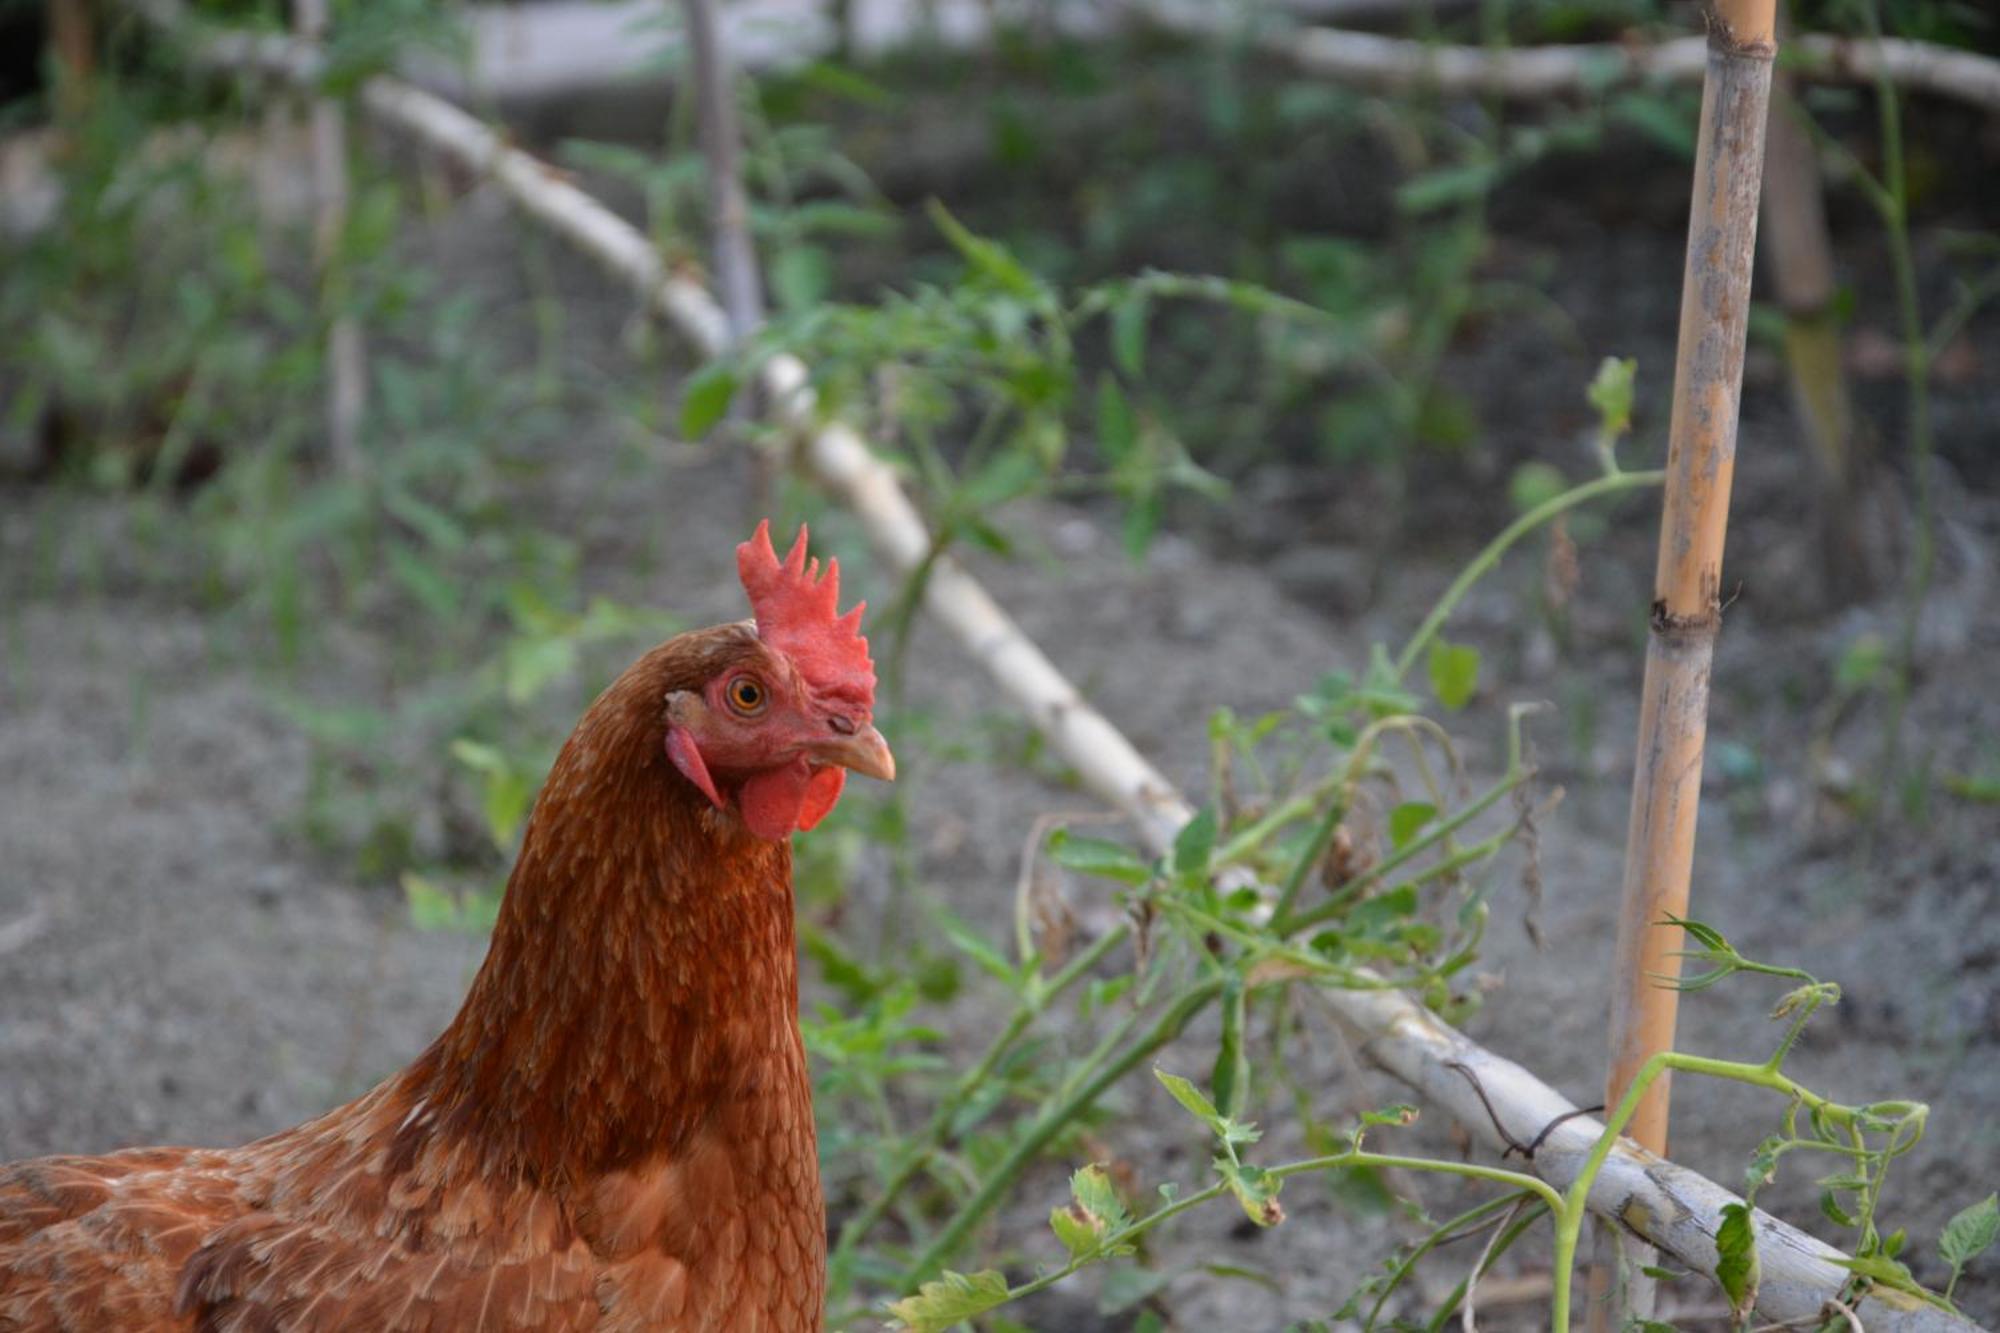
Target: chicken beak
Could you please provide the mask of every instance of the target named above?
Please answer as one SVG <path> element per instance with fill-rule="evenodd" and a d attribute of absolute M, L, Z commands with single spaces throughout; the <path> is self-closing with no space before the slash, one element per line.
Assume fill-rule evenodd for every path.
<path fill-rule="evenodd" d="M 813 747 L 814 757 L 821 762 L 831 764 L 884 781 L 893 781 L 896 773 L 895 760 L 885 740 L 875 727 L 867 724 L 852 734 L 820 740 Z"/>

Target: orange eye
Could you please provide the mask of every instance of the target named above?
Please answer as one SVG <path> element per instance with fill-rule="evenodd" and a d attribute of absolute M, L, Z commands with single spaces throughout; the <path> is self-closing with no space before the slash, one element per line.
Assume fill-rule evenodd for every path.
<path fill-rule="evenodd" d="M 739 715 L 754 716 L 763 710 L 767 702 L 767 695 L 763 686 L 753 678 L 739 675 L 726 686 L 725 694 L 730 705 Z"/>

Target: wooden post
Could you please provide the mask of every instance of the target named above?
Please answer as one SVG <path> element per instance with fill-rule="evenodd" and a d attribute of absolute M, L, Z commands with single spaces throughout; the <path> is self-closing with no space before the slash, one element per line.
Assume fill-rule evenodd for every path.
<path fill-rule="evenodd" d="M 764 319 L 763 292 L 750 225 L 749 204 L 742 180 L 741 138 L 730 72 L 720 35 L 714 0 L 684 0 L 701 138 L 707 173 L 712 250 L 716 279 L 732 345 L 739 345 L 756 334 Z M 751 509 L 753 517 L 766 516 L 776 488 L 777 461 L 763 448 L 752 449 Z M 740 396 L 731 417 L 739 417 L 744 409 Z"/>
<path fill-rule="evenodd" d="M 315 96 L 309 110 L 313 159 L 314 231 L 314 262 L 319 275 L 322 303 L 335 311 L 327 335 L 327 452 L 335 469 L 350 476 L 361 468 L 360 431 L 366 407 L 366 355 L 360 326 L 353 316 L 338 308 L 347 293 L 341 249 L 349 211 L 349 192 L 345 109 L 335 98 Z M 307 42 L 323 41 L 328 23 L 328 0 L 294 0 L 294 31 Z"/>
<path fill-rule="evenodd" d="M 721 41 L 714 0 L 684 0 L 695 79 L 700 134 L 708 171 L 712 237 L 718 287 L 734 340 L 741 341 L 753 335 L 763 320 L 763 297 L 749 221 L 749 207 L 741 176 L 741 140 L 729 69 Z"/>
<path fill-rule="evenodd" d="M 1721 614 L 1723 549 L 1732 477 L 1775 36 L 1775 0 L 1712 0 L 1669 433 L 1669 458 L 1641 706 L 1611 1009 L 1611 1059 L 1606 1102 L 1616 1105 L 1648 1058 L 1674 1044 L 1682 930 L 1661 924 L 1669 916 L 1686 917 L 1700 793 L 1711 662 Z M 1651 1086 L 1627 1132 L 1642 1146 L 1666 1154 L 1670 1080 L 1664 1076 Z M 1649 1292 L 1628 1291 L 1627 1308 L 1645 1314 Z M 1602 1269 L 1592 1279 L 1593 1296 L 1606 1286 Z"/>
<path fill-rule="evenodd" d="M 47 0 L 47 33 L 58 81 L 54 91 L 54 106 L 58 121 L 73 121 L 87 106 L 96 64 L 91 0 Z"/>

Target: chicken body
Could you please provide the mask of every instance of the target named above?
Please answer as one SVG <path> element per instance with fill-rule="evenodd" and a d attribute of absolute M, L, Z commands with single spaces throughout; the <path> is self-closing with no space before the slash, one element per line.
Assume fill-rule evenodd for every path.
<path fill-rule="evenodd" d="M 756 837 L 676 773 L 662 745 L 663 701 L 747 664 L 782 671 L 747 625 L 684 634 L 646 655 L 594 704 L 564 748 L 536 804 L 486 960 L 457 1019 L 415 1063 L 362 1097 L 315 1120 L 238 1149 L 165 1148 L 35 1160 L 0 1168 L 0 1331 L 12 1333 L 517 1330 L 800 1331 L 819 1326 L 826 1245 L 809 1084 L 798 1025 L 789 841 Z"/>

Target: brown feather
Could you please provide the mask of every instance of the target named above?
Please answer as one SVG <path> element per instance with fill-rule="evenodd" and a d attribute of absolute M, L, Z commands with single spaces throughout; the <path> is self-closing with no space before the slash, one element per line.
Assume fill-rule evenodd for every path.
<path fill-rule="evenodd" d="M 648 653 L 595 702 L 562 750 L 536 803 L 486 959 L 456 1020 L 405 1072 L 319 1119 L 235 1150 L 145 1149 L 96 1158 L 52 1158 L 0 1168 L 0 1333 L 138 1330 L 178 1333 L 379 1329 L 416 1333 L 639 1329 L 800 1331 L 818 1327 L 826 1240 L 797 998 L 788 843 L 757 840 L 676 772 L 663 749 L 666 698 L 766 654 L 752 630 L 739 624 L 681 636 Z"/>

